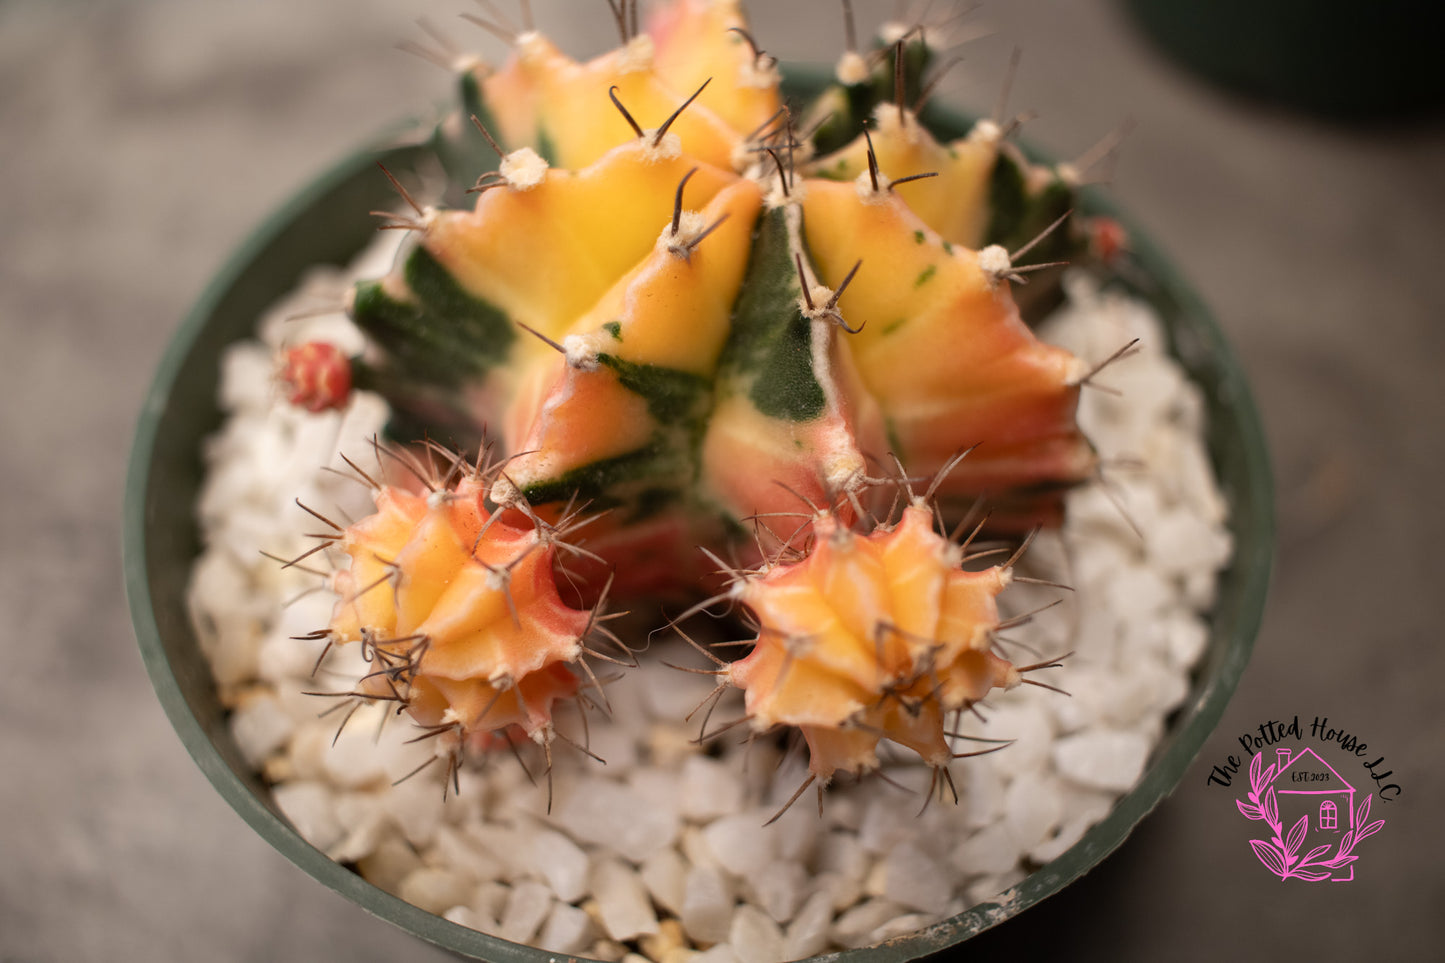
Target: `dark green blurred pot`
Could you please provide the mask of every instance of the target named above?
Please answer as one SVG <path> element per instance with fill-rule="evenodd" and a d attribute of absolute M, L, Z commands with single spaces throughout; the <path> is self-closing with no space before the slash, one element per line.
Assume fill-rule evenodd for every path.
<path fill-rule="evenodd" d="M 1435 0 L 1128 0 L 1122 1 L 1135 20 L 1158 45 L 1182 64 L 1216 82 L 1239 92 L 1328 116 L 1356 120 L 1396 119 L 1445 106 L 1445 56 L 1440 52 L 1445 25 L 1445 5 Z"/>
<path fill-rule="evenodd" d="M 295 197 L 260 228 L 215 278 L 168 347 L 140 417 L 129 468 L 124 517 L 124 562 L 132 619 L 146 667 L 167 714 L 193 758 L 229 804 L 282 854 L 320 881 L 370 912 L 423 939 L 470 957 L 501 963 L 548 963 L 554 955 L 483 934 L 436 917 L 380 890 L 310 846 L 277 811 L 266 786 L 243 760 L 230 735 L 212 679 L 186 614 L 185 589 L 200 544 L 193 509 L 203 473 L 202 442 L 222 423 L 216 400 L 220 354 L 228 344 L 252 336 L 256 319 L 269 304 L 291 290 L 309 265 L 346 262 L 374 237 L 375 223 L 367 212 L 393 203 L 391 189 L 374 165 L 380 157 L 392 170 L 404 170 L 423 157 L 415 147 L 352 156 Z M 1129 285 L 1154 304 L 1169 326 L 1173 351 L 1206 393 L 1211 425 L 1209 447 L 1231 509 L 1237 556 L 1222 581 L 1209 646 L 1194 676 L 1192 690 L 1153 755 L 1140 783 L 1069 851 L 1020 882 L 1003 905 L 985 903 L 917 934 L 832 957 L 840 960 L 905 961 L 944 950 L 1027 909 L 1088 871 L 1124 841 L 1136 824 L 1177 785 L 1222 714 L 1249 658 L 1264 603 L 1273 546 L 1272 488 L 1261 427 L 1239 364 L 1204 306 L 1147 239 L 1135 232 Z M 959 137 L 969 125 L 961 115 L 940 112 L 932 117 L 942 135 Z M 1116 213 L 1090 195 L 1084 213 Z"/>

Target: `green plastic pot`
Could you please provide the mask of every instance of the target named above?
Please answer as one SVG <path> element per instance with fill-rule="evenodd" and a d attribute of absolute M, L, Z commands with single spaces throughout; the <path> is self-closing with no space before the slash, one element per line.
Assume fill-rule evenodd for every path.
<path fill-rule="evenodd" d="M 227 345 L 252 336 L 256 319 L 268 305 L 292 289 L 308 266 L 345 263 L 373 238 L 376 222 L 367 212 L 393 202 L 392 190 L 374 166 L 379 158 L 392 170 L 405 170 L 424 158 L 422 148 L 366 150 L 345 160 L 297 195 L 261 226 L 217 275 L 168 346 L 139 419 L 125 496 L 124 563 L 131 614 L 143 659 L 163 707 L 192 757 L 226 801 L 275 848 L 316 879 L 370 912 L 429 942 L 469 957 L 501 963 L 547 963 L 554 955 L 456 925 L 400 900 L 326 857 L 303 839 L 277 810 L 267 787 L 242 758 L 228 730 L 210 671 L 190 624 L 185 599 L 190 568 L 200 549 L 194 506 L 203 474 L 202 442 L 222 424 L 215 397 L 221 354 Z M 1249 658 L 1265 599 L 1273 546 L 1272 486 L 1261 426 L 1240 366 L 1208 311 L 1160 252 L 1135 229 L 1127 284 L 1157 307 L 1168 327 L 1172 351 L 1206 393 L 1210 423 L 1209 448 L 1229 506 L 1237 553 L 1219 588 L 1209 644 L 1195 672 L 1190 695 L 1169 725 L 1138 784 L 1072 848 L 1016 885 L 1006 903 L 985 903 L 913 935 L 827 957 L 842 960 L 906 961 L 948 949 L 1036 904 L 1084 874 L 1122 843 L 1136 825 L 1177 785 L 1220 718 Z M 927 120 L 942 134 L 953 138 L 967 131 L 970 122 L 960 114 L 937 110 Z M 1099 197 L 1086 196 L 1082 212 L 1120 216 Z"/>

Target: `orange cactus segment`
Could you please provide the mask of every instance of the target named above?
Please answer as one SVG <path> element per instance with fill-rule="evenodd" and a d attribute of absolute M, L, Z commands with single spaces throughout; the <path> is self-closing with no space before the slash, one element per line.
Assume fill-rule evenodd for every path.
<path fill-rule="evenodd" d="M 524 491 L 548 480 L 561 478 L 584 466 L 621 457 L 647 446 L 655 427 L 645 399 L 623 386 L 614 371 L 605 367 L 577 368 L 558 360 L 554 383 L 521 446 L 524 453 L 509 462 L 506 478 Z"/>
<path fill-rule="evenodd" d="M 867 660 L 870 669 L 860 676 L 871 685 L 879 685 L 900 670 L 900 658 L 891 639 L 891 602 L 888 581 L 877 541 L 854 536 L 851 532 L 838 528 L 831 518 L 821 517 L 813 524 L 819 538 L 814 548 L 813 563 L 806 567 L 813 588 L 835 614 L 841 641 L 846 638 L 851 664 L 853 651 Z M 821 646 L 816 658 L 826 663 L 832 662 L 832 646 Z"/>
<path fill-rule="evenodd" d="M 711 377 L 729 330 L 730 309 L 735 301 L 747 265 L 751 231 L 762 201 L 761 189 L 751 180 L 739 180 L 717 192 L 700 212 L 683 211 L 675 236 L 667 219 L 658 222 L 661 233 L 652 252 L 571 329 L 578 336 L 590 336 L 598 351 L 638 364 L 650 364 Z M 715 223 L 717 228 L 691 248 L 685 248 L 690 240 Z M 688 182 L 686 194 L 690 196 L 693 176 Z"/>
<path fill-rule="evenodd" d="M 870 729 L 886 733 L 889 739 L 917 753 L 929 766 L 944 766 L 952 757 L 945 734 L 945 716 L 950 709 L 937 694 L 938 682 L 931 674 L 921 679 L 906 692 L 890 696 L 877 705 L 869 715 L 867 722 Z"/>
<path fill-rule="evenodd" d="M 745 577 L 736 593 L 762 626 L 751 654 L 729 667 L 728 680 L 743 689 L 754 728 L 763 729 L 782 723 L 801 727 L 811 751 L 810 769 L 825 782 L 838 770 L 861 773 L 877 767 L 876 745 L 884 737 L 916 752 L 931 766 L 945 766 L 952 757 L 944 730 L 945 716 L 973 704 L 995 686 L 1016 684 L 1019 676 L 1010 664 L 986 651 L 999 618 L 993 599 L 1008 581 L 1001 569 L 972 574 L 958 569 L 960 551 L 932 529 L 932 510 L 920 499 L 907 506 L 899 523 L 861 534 L 842 529 L 830 514 L 814 517 L 815 543 L 812 554 L 792 564 L 780 563 Z"/>
<path fill-rule="evenodd" d="M 670 221 L 677 182 L 694 167 L 700 167 L 687 186 L 693 203 L 709 201 L 721 188 L 737 179 L 729 172 L 682 155 L 664 158 L 653 156 L 634 139 L 613 149 L 591 166 L 576 172 L 550 168 L 540 183 L 526 191 L 503 186 L 482 192 L 473 211 L 436 211 L 421 242 L 467 292 L 550 337 L 558 338 L 628 271 L 653 249 L 660 226 Z"/>
<path fill-rule="evenodd" d="M 902 520 L 882 549 L 882 563 L 886 570 L 890 609 L 895 618 L 895 634 L 913 650 L 930 643 L 934 633 L 938 631 L 947 579 L 953 574 L 940 563 L 949 561 L 944 551 L 949 546 L 933 530 L 933 515 L 926 507 L 910 505 L 905 508 Z"/>
<path fill-rule="evenodd" d="M 339 547 L 351 557 L 351 567 L 335 574 L 333 586 L 339 597 L 333 612 L 330 629 L 339 642 L 359 641 L 364 629 L 384 638 L 395 634 L 396 612 L 393 578 L 396 570 L 391 562 L 405 545 L 418 522 L 426 515 L 427 507 L 423 498 L 400 489 L 386 486 L 375 494 L 376 512 L 345 530 Z"/>
<path fill-rule="evenodd" d="M 470 557 L 468 547 L 463 544 L 454 526 L 451 511 L 444 503 L 430 510 L 415 526 L 405 546 L 395 556 L 393 564 L 398 574 L 396 590 L 396 633 L 403 636 L 412 634 Z"/>
<path fill-rule="evenodd" d="M 392 558 L 400 551 L 416 525 L 429 510 L 425 498 L 409 491 L 387 485 L 374 494 L 376 513 L 347 528 L 343 541 L 343 548 L 353 556 L 358 552 L 370 552 Z"/>
<path fill-rule="evenodd" d="M 811 640 L 794 641 L 780 640 L 777 644 L 759 645 L 750 656 L 733 665 L 730 672 L 730 681 L 747 692 L 746 705 L 757 729 L 766 729 L 777 723 L 837 727 L 863 709 L 874 698 L 870 690 L 820 666 L 802 650 L 815 647 Z"/>
<path fill-rule="evenodd" d="M 858 727 L 844 728 L 804 725 L 800 727 L 809 748 L 811 771 L 826 783 L 836 772 L 866 773 L 878 768 L 877 747 L 882 738 L 878 734 Z"/>
<path fill-rule="evenodd" d="M 846 340 L 862 382 L 878 404 L 903 455 L 919 472 L 933 472 L 963 447 L 979 447 L 945 482 L 944 492 L 975 493 L 1044 484 L 1068 484 L 1090 476 L 1096 461 L 1074 419 L 1083 364 L 1067 352 L 1040 342 L 1021 321 L 1005 281 L 991 275 L 975 252 L 945 244 L 893 194 L 865 196 L 858 185 L 810 180 L 805 201 L 807 240 L 824 280 L 836 284 L 862 256 L 864 264 L 838 305 L 859 333 Z"/>
<path fill-rule="evenodd" d="M 607 98 L 611 87 L 632 116 L 643 128 L 658 128 L 697 88 L 673 89 L 653 69 L 653 43 L 645 35 L 582 64 L 562 54 L 547 39 L 534 32 L 519 37 L 515 55 L 501 70 L 482 81 L 485 100 L 507 144 L 546 144 L 551 161 L 563 167 L 580 168 L 595 161 L 615 145 L 635 136 L 629 124 Z M 739 134 L 709 107 L 726 99 L 722 90 L 689 106 L 668 130 L 678 135 L 684 151 L 709 162 L 726 167 Z"/>
<path fill-rule="evenodd" d="M 651 45 L 643 39 L 569 71 L 550 75 L 540 104 L 542 129 L 554 145 L 557 163 L 574 169 L 591 163 L 613 146 L 636 135 L 610 101 L 607 92 L 615 85 L 617 98 L 644 129 L 650 131 L 659 127 L 698 89 L 675 90 L 664 84 L 651 69 L 636 69 L 644 48 Z M 667 133 L 678 136 L 683 153 L 718 167 L 730 166 L 733 148 L 741 136 L 710 108 L 723 94 L 709 89 L 679 115 Z"/>
<path fill-rule="evenodd" d="M 459 481 L 446 499 L 451 525 L 460 543 L 470 548 L 477 545 L 484 524 L 489 521 L 490 515 L 484 504 L 485 487 L 478 477 L 468 474 Z"/>
<path fill-rule="evenodd" d="M 1009 571 L 998 568 L 992 568 L 981 572 L 951 571 L 943 595 L 937 630 L 939 640 L 946 646 L 943 657 L 947 661 L 951 661 L 967 650 L 984 651 L 990 644 L 986 627 L 998 622 L 997 596 L 1010 580 Z"/>
<path fill-rule="evenodd" d="M 946 145 L 941 143 L 911 114 L 901 123 L 896 108 L 888 104 L 878 110 L 876 125 L 869 132 L 880 175 L 892 181 L 920 174 L 938 175 L 899 186 L 899 192 L 927 226 L 950 243 L 971 247 L 981 247 L 987 224 L 987 192 L 998 153 L 998 139 L 990 135 L 998 129 L 992 124 L 979 128 L 974 135 Z M 841 150 L 817 161 L 812 169 L 829 178 L 849 182 L 868 173 L 868 140 L 861 136 Z"/>
<path fill-rule="evenodd" d="M 656 9 L 647 26 L 655 48 L 655 70 L 670 87 L 691 92 L 710 79 L 721 95 L 709 104 L 734 130 L 747 134 L 766 122 L 782 105 L 778 75 L 771 58 L 754 51 L 749 41 L 740 31 L 748 28 L 739 0 L 683 0 Z"/>
<path fill-rule="evenodd" d="M 557 665 L 529 675 L 514 683 L 494 685 L 480 680 L 427 679 L 417 684 L 416 702 L 428 710 L 416 720 L 426 726 L 458 725 L 467 733 L 493 733 L 516 725 L 533 739 L 544 739 L 551 724 L 553 706 L 557 701 L 575 696 L 578 688 L 577 678 L 564 666 Z"/>
<path fill-rule="evenodd" d="M 375 666 L 358 691 L 364 695 L 402 701 L 423 726 L 458 726 L 465 737 L 517 725 L 533 738 L 548 732 L 552 702 L 576 692 L 578 682 L 567 665 L 579 659 L 591 616 L 588 611 L 569 608 L 560 598 L 554 576 L 555 537 L 541 526 L 516 528 L 488 514 L 480 498 L 486 480 L 471 470 L 453 487 L 421 497 L 387 486 L 376 492 L 377 512 L 348 528 L 339 543 L 351 557 L 351 567 L 336 576 L 342 594 L 329 629 L 338 642 L 363 641 Z"/>
<path fill-rule="evenodd" d="M 772 418 L 760 412 L 743 393 L 730 395 L 718 403 L 709 422 L 703 450 L 704 474 L 716 488 L 714 494 L 740 518 L 756 512 L 796 512 L 807 509 L 799 494 L 817 505 L 828 500 L 820 479 L 841 480 L 864 468 L 864 460 L 854 447 L 843 420 L 828 415 L 804 422 Z M 780 532 L 798 527 L 780 518 L 769 523 Z"/>
<path fill-rule="evenodd" d="M 965 653 L 947 665 L 939 675 L 942 683 L 940 701 L 950 709 L 966 706 L 983 698 L 994 688 L 1012 689 L 1021 683 L 1021 677 L 1017 669 L 1009 662 L 985 650 Z"/>
<path fill-rule="evenodd" d="M 543 81 L 548 75 L 577 66 L 575 61 L 560 50 L 544 35 L 534 31 L 519 38 L 513 54 L 501 68 L 481 79 L 481 85 L 487 109 L 500 127 L 496 134 L 503 143 L 515 147 L 535 144 L 538 139 L 538 106 Z"/>
<path fill-rule="evenodd" d="M 562 606 L 551 573 L 551 552 L 539 546 L 534 535 L 506 566 L 470 564 L 441 598 L 430 616 L 417 630 L 431 642 L 421 661 L 421 671 L 426 675 L 456 679 L 479 677 L 494 681 L 504 678 L 519 678 L 554 662 L 575 660 L 580 652 L 580 638 L 587 628 L 588 613 Z"/>
<path fill-rule="evenodd" d="M 745 588 L 742 599 L 755 613 L 763 627 L 758 649 L 786 651 L 866 692 L 880 686 L 882 669 L 877 655 L 876 634 L 870 626 L 861 632 L 843 620 L 852 615 L 856 624 L 860 610 L 845 603 L 840 607 L 854 609 L 840 614 L 837 597 L 823 594 L 813 580 L 817 573 L 812 567 L 775 570 L 775 574 L 752 583 Z"/>

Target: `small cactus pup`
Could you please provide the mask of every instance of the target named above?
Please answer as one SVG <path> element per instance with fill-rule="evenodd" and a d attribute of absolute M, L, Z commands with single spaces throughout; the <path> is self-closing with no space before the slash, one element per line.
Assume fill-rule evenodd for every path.
<path fill-rule="evenodd" d="M 809 774 L 779 815 L 816 783 L 819 795 L 837 774 L 863 776 L 880 769 L 879 747 L 885 740 L 911 750 L 933 773 L 926 799 L 948 787 L 957 798 L 949 768 L 954 759 L 996 751 L 1006 743 L 974 751 L 956 751 L 960 718 L 994 690 L 1018 687 L 1027 672 L 1058 665 L 1058 659 L 1018 668 L 1001 654 L 997 632 L 1022 619 L 1001 621 L 996 598 L 1015 579 L 1014 566 L 1027 546 L 1021 546 L 1004 563 L 975 571 L 963 566 L 993 552 L 968 553 L 978 528 L 961 544 L 938 533 L 930 493 L 908 497 L 898 517 L 871 525 L 847 523 L 847 503 L 812 512 L 805 549 L 784 551 L 753 569 L 730 571 L 731 582 L 720 595 L 684 615 L 684 619 L 710 603 L 729 599 L 744 605 L 753 634 L 750 654 L 730 664 L 693 642 L 716 665 L 714 699 L 733 686 L 745 693 L 745 716 L 708 732 L 705 716 L 703 740 L 745 722 L 754 734 L 795 727 L 809 746 Z"/>
<path fill-rule="evenodd" d="M 553 722 L 558 702 L 589 699 L 582 688 L 601 689 L 586 659 L 589 654 L 619 662 L 588 647 L 600 609 L 574 609 L 563 602 L 556 582 L 558 555 L 582 551 L 564 541 L 575 518 L 565 519 L 560 527 L 518 515 L 509 518 L 487 510 L 483 497 L 487 473 L 454 459 L 447 475 L 439 478 L 416 456 L 398 450 L 385 450 L 422 488 L 378 483 L 353 465 L 360 480 L 372 485 L 376 512 L 344 528 L 312 511 L 331 531 L 315 536 L 348 556 L 349 564 L 331 577 L 338 598 L 328 627 L 311 635 L 332 645 L 359 644 L 370 668 L 354 691 L 318 694 L 346 699 L 353 709 L 363 701 L 393 702 L 438 743 L 435 759 L 447 759 L 448 783 L 453 783 L 465 754 L 519 741 L 536 743 L 545 753 L 549 775 L 553 740 L 563 736 Z"/>

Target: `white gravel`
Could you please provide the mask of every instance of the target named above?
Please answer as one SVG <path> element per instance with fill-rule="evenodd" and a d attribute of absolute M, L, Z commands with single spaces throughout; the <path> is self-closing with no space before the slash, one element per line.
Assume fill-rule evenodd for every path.
<path fill-rule="evenodd" d="M 1007 903 L 1009 887 L 1074 844 L 1137 781 L 1170 713 L 1188 694 L 1188 671 L 1208 640 L 1201 614 L 1232 551 L 1224 507 L 1201 444 L 1203 402 L 1164 351 L 1164 335 L 1146 305 L 1099 292 L 1082 276 L 1070 281 L 1071 302 L 1048 328 L 1048 336 L 1087 360 L 1105 358 L 1133 337 L 1141 338 L 1141 353 L 1110 366 L 1098 379 L 1123 395 L 1085 389 L 1079 417 L 1106 459 L 1138 462 L 1072 494 L 1068 525 L 1029 553 L 1036 573 L 1074 586 L 1063 603 L 1008 636 L 1043 653 L 1075 652 L 1047 681 L 1073 693 L 1071 698 L 1028 685 L 990 700 L 987 725 L 970 719 L 966 735 L 1017 740 L 1005 750 L 955 765 L 960 805 L 933 804 L 920 814 L 921 798 L 879 779 L 833 787 L 820 818 L 810 793 L 772 827 L 762 826 L 802 778 L 795 759 L 773 774 L 779 750 L 724 737 L 711 756 L 691 742 L 696 730 L 679 721 L 707 691 L 707 682 L 651 663 L 608 687 L 616 720 L 592 719 L 592 744 L 608 764 L 558 750 L 553 813 L 545 815 L 545 787 L 533 786 L 509 756 L 461 774 L 462 792 L 443 804 L 440 765 L 392 785 L 432 756 L 430 743 L 407 743 L 415 731 L 381 707 L 361 709 L 331 746 L 340 718 L 302 690 L 345 690 L 366 668 L 351 652 L 333 652 L 311 678 L 322 645 L 289 638 L 326 624 L 330 606 L 320 575 L 281 567 L 261 554 L 289 557 L 304 550 L 308 520 L 293 498 L 356 519 L 370 510 L 366 491 L 321 468 L 343 468 L 337 450 L 363 455 L 386 419 L 385 405 L 361 394 L 344 413 L 307 415 L 280 405 L 268 383 L 275 346 L 319 336 L 360 345 L 341 314 L 287 322 L 288 316 L 342 303 L 346 277 L 333 271 L 314 277 L 260 324 L 260 342 L 235 346 L 224 365 L 220 395 L 230 419 L 206 449 L 211 469 L 198 508 L 207 548 L 193 569 L 190 609 L 243 755 L 271 780 L 277 805 L 304 837 L 388 890 L 448 919 L 556 952 L 618 960 L 631 953 L 663 963 L 771 963 L 902 935 L 984 900 Z M 1016 584 L 1001 599 L 1012 615 L 1058 597 L 1058 591 Z M 927 773 L 899 755 L 887 775 L 915 792 L 927 787 Z M 392 255 L 379 243 L 352 272 L 356 276 L 381 274 Z"/>

